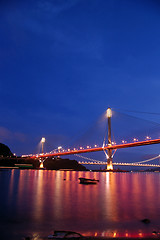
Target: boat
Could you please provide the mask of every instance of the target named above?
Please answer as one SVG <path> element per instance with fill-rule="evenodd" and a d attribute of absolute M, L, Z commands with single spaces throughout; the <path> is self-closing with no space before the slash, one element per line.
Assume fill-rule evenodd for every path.
<path fill-rule="evenodd" d="M 75 239 L 76 237 L 76 239 L 83 238 L 83 237 L 80 233 L 69 231 L 54 231 L 54 234 L 53 235 L 49 235 L 48 238 L 49 239 L 61 239 L 65 238 L 69 239 L 71 238 Z"/>
<path fill-rule="evenodd" d="M 83 178 L 79 178 L 80 182 L 80 184 L 87 184 L 85 185 L 90 184 L 97 184 L 98 181 L 99 183 L 99 180 L 93 179 Z"/>

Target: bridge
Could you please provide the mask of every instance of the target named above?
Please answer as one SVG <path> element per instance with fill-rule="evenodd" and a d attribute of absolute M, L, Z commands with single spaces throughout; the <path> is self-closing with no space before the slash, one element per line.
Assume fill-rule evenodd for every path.
<path fill-rule="evenodd" d="M 84 161 L 78 163 L 83 164 L 94 164 L 107 165 L 107 170 L 113 170 L 113 165 L 129 166 L 133 166 L 154 167 L 160 167 L 160 165 L 154 164 L 145 164 L 140 162 L 136 163 L 113 163 L 113 158 L 114 154 L 117 149 L 121 149 L 135 147 L 143 146 L 147 145 L 158 144 L 160 143 L 160 139 L 150 139 L 148 138 L 144 141 L 139 141 L 135 138 L 135 142 L 127 143 L 124 141 L 120 144 L 115 144 L 111 139 L 111 122 L 112 112 L 110 108 L 108 108 L 106 114 L 108 121 L 108 134 L 107 145 L 104 139 L 103 146 L 98 148 L 96 144 L 94 148 L 93 146 L 92 148 L 88 146 L 85 148 L 75 149 L 77 148 L 72 149 L 68 149 L 66 150 L 61 147 L 60 147 L 56 150 L 49 153 L 43 153 L 44 143 L 46 138 L 42 138 L 41 143 L 42 141 L 42 153 L 30 156 L 32 158 L 44 158 L 44 159 L 48 157 L 59 157 L 67 155 L 79 155 L 77 154 L 96 152 L 103 151 L 105 154 L 107 161 L 108 162 L 102 162 L 98 161 L 96 162 L 90 161 L 91 162 Z M 156 156 L 154 159 L 159 158 L 159 154 L 157 158 Z M 43 162 L 42 160 L 42 164 L 43 166 Z"/>
<path fill-rule="evenodd" d="M 138 163 L 140 164 L 136 163 L 115 163 L 114 161 L 113 165 L 122 166 L 130 166 L 145 167 L 160 167 L 160 165 L 156 164 L 142 164 Z M 80 161 L 77 163 L 85 165 L 106 165 L 106 162 L 99 161 L 95 162 Z"/>

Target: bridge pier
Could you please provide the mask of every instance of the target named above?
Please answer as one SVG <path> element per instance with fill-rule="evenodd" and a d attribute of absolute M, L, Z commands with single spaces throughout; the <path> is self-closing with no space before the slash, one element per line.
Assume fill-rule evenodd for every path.
<path fill-rule="evenodd" d="M 109 170 L 113 170 L 113 166 L 112 157 L 112 150 L 110 149 L 108 149 L 108 153 L 107 164 L 107 168 L 105 169 Z"/>
<path fill-rule="evenodd" d="M 43 168 L 42 169 L 44 168 L 43 162 L 44 164 L 44 160 L 40 160 L 40 164 L 39 168 Z"/>

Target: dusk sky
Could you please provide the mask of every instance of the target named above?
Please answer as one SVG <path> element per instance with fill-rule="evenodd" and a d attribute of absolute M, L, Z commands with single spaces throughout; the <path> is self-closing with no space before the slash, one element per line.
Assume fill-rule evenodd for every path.
<path fill-rule="evenodd" d="M 119 110 L 130 110 L 144 112 L 160 113 L 160 6 L 159 1 L 139 0 L 38 0 L 10 1 L 5 0 L 0 2 L 0 113 L 0 142 L 8 145 L 12 151 L 19 155 L 34 152 L 38 143 L 43 135 L 47 139 L 51 149 L 61 143 L 65 143 L 74 136 L 78 135 L 90 126 L 109 107 Z M 160 115 L 154 115 L 151 120 L 160 123 Z"/>

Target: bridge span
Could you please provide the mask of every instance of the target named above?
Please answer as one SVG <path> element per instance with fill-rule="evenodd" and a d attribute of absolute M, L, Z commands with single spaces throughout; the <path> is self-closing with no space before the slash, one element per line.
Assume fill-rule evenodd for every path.
<path fill-rule="evenodd" d="M 112 160 L 114 155 L 115 154 L 111 152 L 114 150 L 115 151 L 118 149 L 128 148 L 135 147 L 143 146 L 147 145 L 158 144 L 160 143 L 160 139 L 148 139 L 144 141 L 137 141 L 129 143 L 124 142 L 121 144 L 113 144 L 113 142 L 111 140 L 111 122 L 112 112 L 110 108 L 108 108 L 106 113 L 108 121 L 108 134 L 107 145 L 104 139 L 103 145 L 102 147 L 98 147 L 90 148 L 91 147 L 76 149 L 74 148 L 72 151 L 71 149 L 65 150 L 60 147 L 57 151 L 53 151 L 49 153 L 43 153 L 43 147 L 45 140 L 45 138 L 42 138 L 42 153 L 40 154 L 32 155 L 31 158 L 40 158 L 55 157 L 59 157 L 67 155 L 74 155 L 78 154 L 95 152 L 104 151 L 107 161 L 103 164 L 107 165 L 107 170 L 113 170 L 113 165 L 133 166 L 145 166 L 149 167 L 152 165 L 146 164 L 132 163 L 133 164 L 127 163 L 113 163 Z M 159 165 L 154 165 L 154 167 L 159 167 Z"/>
<path fill-rule="evenodd" d="M 146 167 L 160 167 L 160 165 L 156 164 L 146 164 L 132 163 L 117 163 L 113 162 L 113 165 L 127 166 L 131 166 Z M 108 163 L 106 162 L 99 161 L 95 162 L 80 161 L 77 163 L 85 165 L 105 165 Z"/>
<path fill-rule="evenodd" d="M 60 151 L 62 150 L 58 150 L 58 152 L 48 153 L 37 154 L 32 156 L 31 157 L 31 158 L 48 157 L 53 157 L 69 155 L 79 154 L 86 153 L 96 152 L 100 151 L 109 150 L 113 150 L 125 148 L 141 146 L 147 145 L 156 144 L 160 143 L 160 139 L 153 139 L 155 140 L 138 141 L 140 142 L 127 143 L 116 145 L 109 145 L 102 147 L 97 147 L 84 149 L 66 150 Z"/>

